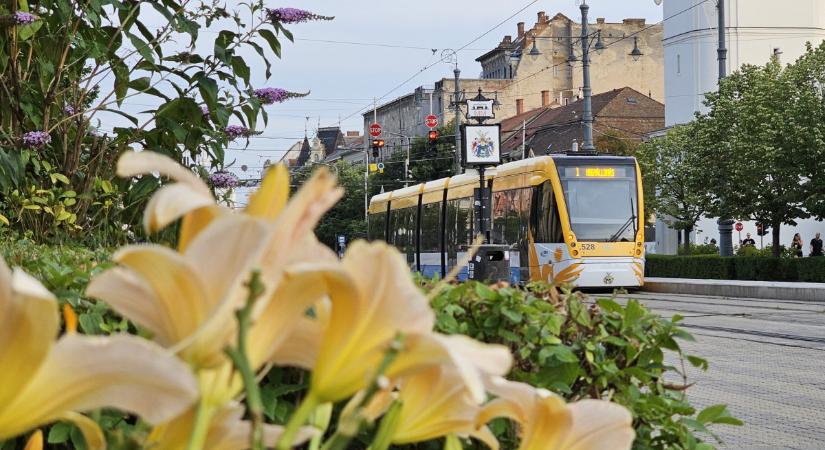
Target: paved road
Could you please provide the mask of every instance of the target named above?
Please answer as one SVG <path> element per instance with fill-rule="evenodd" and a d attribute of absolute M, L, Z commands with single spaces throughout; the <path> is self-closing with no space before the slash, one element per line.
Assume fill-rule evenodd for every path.
<path fill-rule="evenodd" d="M 742 427 L 718 426 L 714 428 L 724 442 L 719 449 L 825 449 L 825 303 L 789 301 L 700 297 L 682 295 L 634 293 L 628 297 L 638 299 L 655 311 L 667 317 L 677 313 L 685 317 L 684 327 L 695 336 L 696 342 L 682 343 L 686 352 L 706 358 L 710 363 L 710 371 L 690 370 L 690 377 L 697 384 L 689 390 L 689 397 L 695 405 L 702 407 L 725 402 L 733 415 L 747 423 Z"/>

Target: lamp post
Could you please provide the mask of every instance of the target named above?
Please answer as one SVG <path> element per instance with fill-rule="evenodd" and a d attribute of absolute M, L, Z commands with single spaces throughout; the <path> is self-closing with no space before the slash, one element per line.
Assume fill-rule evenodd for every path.
<path fill-rule="evenodd" d="M 462 169 L 460 156 L 461 140 L 461 135 L 460 128 L 461 124 L 460 91 L 460 75 L 461 71 L 458 67 L 458 57 L 456 52 L 451 49 L 444 49 L 441 54 L 441 60 L 446 62 L 454 66 L 454 98 L 450 105 L 454 107 L 455 115 L 455 141 L 454 166 L 454 175 L 462 174 Z"/>
<path fill-rule="evenodd" d="M 583 0 L 580 6 L 581 16 L 581 33 L 580 40 L 581 44 L 583 81 L 582 91 L 583 97 L 583 137 L 581 147 L 582 151 L 591 153 L 595 151 L 593 136 L 592 91 L 590 68 L 591 63 L 590 56 L 591 35 L 588 22 L 589 5 Z M 594 49 L 599 54 L 610 45 L 604 44 L 600 29 L 593 34 L 596 38 Z M 635 63 L 644 55 L 638 47 L 638 37 L 634 37 L 634 47 L 629 54 Z M 533 46 L 528 55 L 535 60 L 541 53 L 536 44 L 537 36 L 533 35 Z M 578 60 L 572 48 L 567 61 L 573 68 Z M 554 39 L 560 36 L 554 36 L 546 39 Z M 572 40 L 575 36 L 566 36 Z"/>
<path fill-rule="evenodd" d="M 717 0 L 718 18 L 718 51 L 717 49 L 719 68 L 719 73 L 718 77 L 720 86 L 722 81 L 726 75 L 726 71 L 727 55 L 725 30 L 726 26 L 725 13 L 725 0 Z M 734 220 L 726 217 L 720 217 L 717 222 L 720 237 L 719 246 L 720 256 L 733 256 L 733 247 L 732 236 Z"/>

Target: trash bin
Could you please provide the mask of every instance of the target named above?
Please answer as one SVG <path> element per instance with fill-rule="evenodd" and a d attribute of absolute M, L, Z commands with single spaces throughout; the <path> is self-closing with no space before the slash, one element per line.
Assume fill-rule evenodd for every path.
<path fill-rule="evenodd" d="M 508 245 L 481 245 L 473 259 L 469 262 L 468 269 L 468 278 L 472 280 L 488 282 L 510 281 L 510 272 L 509 249 Z"/>

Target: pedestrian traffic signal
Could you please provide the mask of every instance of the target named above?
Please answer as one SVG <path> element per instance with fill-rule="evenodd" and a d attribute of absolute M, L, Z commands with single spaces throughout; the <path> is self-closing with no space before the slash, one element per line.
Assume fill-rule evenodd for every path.
<path fill-rule="evenodd" d="M 428 136 L 429 150 L 434 153 L 437 149 L 436 145 L 439 135 L 438 131 L 434 130 L 430 130 Z"/>

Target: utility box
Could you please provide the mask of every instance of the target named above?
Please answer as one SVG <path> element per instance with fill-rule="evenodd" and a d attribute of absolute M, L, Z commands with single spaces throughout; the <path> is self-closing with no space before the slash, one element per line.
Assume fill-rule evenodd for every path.
<path fill-rule="evenodd" d="M 511 276 L 510 272 L 509 249 L 508 245 L 481 245 L 473 259 L 469 262 L 468 269 L 468 278 L 472 280 L 488 282 L 510 281 Z"/>

